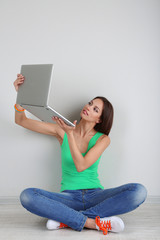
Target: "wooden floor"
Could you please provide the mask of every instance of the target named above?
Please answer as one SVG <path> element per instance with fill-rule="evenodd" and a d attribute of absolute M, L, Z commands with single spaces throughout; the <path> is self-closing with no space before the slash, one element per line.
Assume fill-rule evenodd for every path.
<path fill-rule="evenodd" d="M 73 240 L 71 239 L 82 240 L 88 239 L 97 240 L 101 240 L 105 239 L 112 240 L 160 240 L 160 204 L 156 203 L 143 203 L 140 207 L 133 211 L 129 213 L 120 216 L 123 220 L 125 224 L 125 230 L 121 233 L 111 233 L 111 232 L 107 235 L 103 235 L 102 231 L 99 231 L 85 228 L 80 232 L 68 228 L 64 229 L 50 231 L 45 228 L 46 219 L 37 216 L 32 214 L 27 211 L 19 204 L 10 204 L 6 205 L 0 204 L 0 240 L 50 240 L 65 239 Z"/>

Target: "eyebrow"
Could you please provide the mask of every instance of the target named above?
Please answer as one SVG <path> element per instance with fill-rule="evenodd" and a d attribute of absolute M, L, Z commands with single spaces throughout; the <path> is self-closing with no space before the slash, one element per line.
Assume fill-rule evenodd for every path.
<path fill-rule="evenodd" d="M 98 106 L 96 106 L 99 110 L 100 110 Z M 90 101 L 93 103 L 93 100 Z"/>

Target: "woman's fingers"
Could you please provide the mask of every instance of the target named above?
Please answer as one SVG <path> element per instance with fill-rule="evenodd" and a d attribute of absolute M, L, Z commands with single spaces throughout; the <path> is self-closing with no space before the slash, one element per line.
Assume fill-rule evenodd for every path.
<path fill-rule="evenodd" d="M 61 127 L 64 127 L 66 125 L 62 119 L 57 117 L 52 117 L 53 121 L 57 122 Z"/>
<path fill-rule="evenodd" d="M 65 130 L 71 130 L 75 129 L 75 127 L 69 126 L 60 118 L 56 117 L 52 117 L 52 120 L 58 123 L 60 127 L 64 129 Z M 75 124 L 76 127 L 77 120 L 76 119 L 73 123 Z"/>
<path fill-rule="evenodd" d="M 24 79 L 24 76 L 21 74 L 17 74 L 17 79 Z"/>
<path fill-rule="evenodd" d="M 59 118 L 60 119 L 58 119 L 61 124 L 64 125 L 64 124 L 63 120 Z"/>
<path fill-rule="evenodd" d="M 52 117 L 53 121 L 57 122 L 61 127 L 61 123 L 57 117 Z"/>
<path fill-rule="evenodd" d="M 58 124 L 62 127 L 62 122 L 60 120 L 62 119 L 57 119 Z"/>
<path fill-rule="evenodd" d="M 23 75 L 18 73 L 17 76 L 18 77 L 23 77 Z"/>
<path fill-rule="evenodd" d="M 73 123 L 75 126 L 77 122 L 77 121 L 76 119 Z"/>
<path fill-rule="evenodd" d="M 62 119 L 59 119 L 60 122 L 62 127 L 65 128 L 69 129 L 67 130 L 72 130 L 76 128 L 71 126 L 70 126 L 65 123 Z M 76 125 L 77 120 L 75 120 L 74 123 Z"/>
<path fill-rule="evenodd" d="M 17 76 L 17 83 L 19 83 L 19 84 L 24 82 L 24 78 L 25 79 L 23 75 L 19 74 L 17 74 L 18 78 Z"/>
<path fill-rule="evenodd" d="M 22 74 L 17 74 L 17 78 L 14 82 L 13 84 L 16 90 L 17 91 L 18 91 L 19 85 L 23 83 L 25 78 L 24 77 Z"/>
<path fill-rule="evenodd" d="M 22 83 L 24 80 L 25 79 L 23 75 L 19 74 L 17 74 L 17 80 L 16 78 L 15 83 Z"/>

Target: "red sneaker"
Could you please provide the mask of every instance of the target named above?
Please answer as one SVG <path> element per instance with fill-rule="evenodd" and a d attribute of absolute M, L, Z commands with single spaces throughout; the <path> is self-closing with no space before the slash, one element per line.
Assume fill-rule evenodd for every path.
<path fill-rule="evenodd" d="M 107 235 L 108 231 L 109 230 L 113 229 L 111 227 L 111 221 L 109 220 L 105 221 L 101 220 L 99 216 L 97 216 L 95 220 L 97 227 L 98 230 L 102 230 L 104 235 Z"/>
<path fill-rule="evenodd" d="M 65 228 L 69 226 L 63 223 L 60 223 L 59 229 L 60 228 Z"/>
<path fill-rule="evenodd" d="M 102 218 L 101 219 L 98 215 L 95 220 L 96 224 L 96 228 L 99 230 L 102 230 L 104 235 L 105 235 L 109 232 L 107 231 L 116 232 L 120 232 L 124 230 L 124 223 L 121 218 L 120 218 L 116 216 Z"/>
<path fill-rule="evenodd" d="M 68 227 L 69 229 L 69 226 L 63 223 L 53 220 L 49 219 L 46 224 L 47 229 L 52 230 L 60 229 Z"/>

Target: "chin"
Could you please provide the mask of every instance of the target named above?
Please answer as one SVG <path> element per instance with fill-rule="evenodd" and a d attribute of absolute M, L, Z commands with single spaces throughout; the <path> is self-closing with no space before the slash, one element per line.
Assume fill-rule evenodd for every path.
<path fill-rule="evenodd" d="M 80 115 L 81 119 L 82 119 L 86 120 L 85 116 L 82 112 Z"/>

